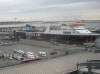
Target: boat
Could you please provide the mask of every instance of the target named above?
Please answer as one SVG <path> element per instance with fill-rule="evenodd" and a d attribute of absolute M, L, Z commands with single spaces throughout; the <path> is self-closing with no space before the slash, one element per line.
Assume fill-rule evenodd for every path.
<path fill-rule="evenodd" d="M 61 24 L 51 25 L 43 27 L 41 27 L 45 29 L 41 29 L 44 31 L 36 32 L 38 31 L 31 32 L 27 32 L 26 36 L 27 35 L 30 35 L 32 37 L 30 38 L 37 39 L 38 39 L 50 41 L 50 40 L 62 42 L 73 43 L 94 43 L 94 42 L 97 38 L 98 37 L 100 36 L 99 34 L 95 33 L 94 33 L 90 31 L 86 28 L 85 27 L 84 25 L 87 23 L 83 22 L 75 22 L 77 23 L 70 22 L 72 23 L 65 24 Z"/>

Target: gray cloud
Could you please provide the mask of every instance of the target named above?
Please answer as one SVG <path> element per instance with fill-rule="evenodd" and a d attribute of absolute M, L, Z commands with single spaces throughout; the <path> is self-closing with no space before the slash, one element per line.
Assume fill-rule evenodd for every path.
<path fill-rule="evenodd" d="M 19 19 L 24 18 L 30 18 L 30 17 L 34 19 L 35 20 L 48 20 L 46 19 L 51 20 L 61 20 L 72 19 L 74 17 L 82 17 L 84 19 L 90 19 L 90 17 L 94 17 L 92 18 L 97 19 L 96 15 L 97 16 L 98 16 L 100 12 L 100 8 L 99 10 L 100 4 L 100 0 L 0 0 L 0 19 L 4 18 L 2 17 L 4 16 L 8 18 L 10 17 L 14 18 L 12 17 L 18 17 Z M 99 17 L 98 19 L 100 19 Z"/>

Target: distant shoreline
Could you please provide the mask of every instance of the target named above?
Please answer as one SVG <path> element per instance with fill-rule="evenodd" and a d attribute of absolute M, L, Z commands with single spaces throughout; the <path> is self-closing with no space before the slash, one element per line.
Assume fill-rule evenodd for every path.
<path fill-rule="evenodd" d="M 31 23 L 52 23 L 65 22 L 80 22 L 93 23 L 100 23 L 100 20 L 80 20 L 78 21 L 15 21 L 17 22 L 13 21 L 10 21 L 0 22 L 0 25 L 4 25 L 3 24 L 5 25 L 8 24 L 6 25 L 11 24 L 18 24 Z"/>

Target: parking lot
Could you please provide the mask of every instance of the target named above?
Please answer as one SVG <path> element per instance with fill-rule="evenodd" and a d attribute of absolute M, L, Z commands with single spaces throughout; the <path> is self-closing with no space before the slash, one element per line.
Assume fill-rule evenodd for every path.
<path fill-rule="evenodd" d="M 85 50 L 84 46 L 74 45 L 76 44 L 72 45 L 66 44 L 62 44 L 60 43 L 56 45 L 52 44 L 49 42 L 42 41 L 30 40 L 21 40 L 18 42 L 15 43 L 17 44 L 12 44 L 12 41 L 9 46 L 9 44 L 7 45 L 7 43 L 8 42 L 11 42 L 9 41 L 3 41 L 5 42 L 6 42 L 6 43 L 6 44 L 2 45 L 0 45 L 0 54 L 3 53 L 10 54 L 14 53 L 14 49 L 16 49 L 24 51 L 25 53 L 30 52 L 35 53 L 33 54 L 38 55 L 38 52 L 41 51 L 46 52 L 46 56 L 42 57 L 43 56 L 40 56 L 41 60 L 44 59 L 50 59 L 63 56 L 68 55 L 74 54 L 78 53 L 85 52 L 84 50 Z M 11 60 L 11 63 L 16 63 L 16 62 L 15 58 L 14 60 L 2 59 L 0 59 L 0 64 L 1 62 L 3 67 L 3 65 L 2 60 L 5 60 L 7 62 L 4 62 L 4 65 L 10 63 Z"/>

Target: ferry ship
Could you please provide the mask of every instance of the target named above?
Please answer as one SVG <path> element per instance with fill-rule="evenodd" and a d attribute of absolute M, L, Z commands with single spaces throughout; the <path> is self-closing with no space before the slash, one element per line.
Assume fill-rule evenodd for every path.
<path fill-rule="evenodd" d="M 53 40 L 63 42 L 79 43 L 94 43 L 94 42 L 99 35 L 100 34 L 93 33 L 84 27 L 83 25 L 87 24 L 83 22 L 78 22 L 80 23 L 73 23 L 65 24 L 53 25 L 45 26 L 44 29 L 41 29 L 44 31 L 40 32 L 30 32 L 30 36 L 31 35 L 33 36 L 30 38 L 36 39 L 34 38 L 45 40 Z"/>

